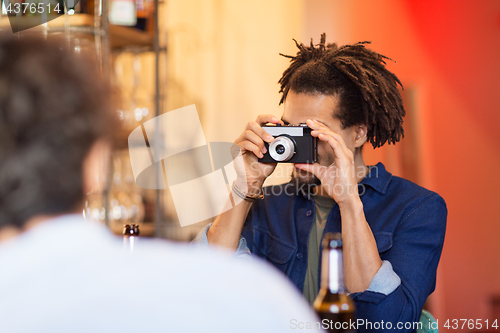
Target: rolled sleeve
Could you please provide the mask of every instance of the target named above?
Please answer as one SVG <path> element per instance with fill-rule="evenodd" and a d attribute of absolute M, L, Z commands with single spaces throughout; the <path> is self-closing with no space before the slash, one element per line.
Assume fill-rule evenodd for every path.
<path fill-rule="evenodd" d="M 191 246 L 195 247 L 202 248 L 210 249 L 210 246 L 208 242 L 207 233 L 213 223 L 209 223 L 201 230 L 191 243 Z M 244 237 L 240 237 L 239 243 L 234 257 L 242 258 L 248 260 L 252 260 L 251 252 L 247 245 L 246 239 Z"/>
<path fill-rule="evenodd" d="M 212 224 L 213 223 L 209 223 L 202 229 L 200 231 L 196 237 L 192 240 L 191 245 L 192 246 L 194 247 L 209 248 L 209 245 L 207 235 L 208 231 Z"/>
<path fill-rule="evenodd" d="M 386 298 L 390 294 L 398 288 L 401 283 L 401 279 L 394 271 L 390 262 L 386 260 L 384 260 L 381 266 L 373 278 L 367 290 L 363 292 L 351 294 L 354 299 L 377 304 Z"/>
<path fill-rule="evenodd" d="M 377 272 L 373 278 L 367 290 L 368 291 L 376 292 L 381 294 L 388 295 L 394 291 L 401 283 L 401 279 L 394 271 L 390 262 L 386 260 L 384 260 L 382 265 Z"/>

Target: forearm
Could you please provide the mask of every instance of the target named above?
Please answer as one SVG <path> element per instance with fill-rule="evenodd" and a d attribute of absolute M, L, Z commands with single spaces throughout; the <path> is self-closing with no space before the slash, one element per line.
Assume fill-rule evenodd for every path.
<path fill-rule="evenodd" d="M 240 236 L 248 213 L 252 205 L 252 201 L 242 200 L 241 198 L 235 197 L 233 192 L 231 192 L 229 201 L 230 200 L 235 203 L 234 207 L 220 214 L 213 223 L 209 230 L 208 229 L 207 237 L 209 244 L 225 247 L 229 249 L 236 250 L 238 247 Z M 249 185 L 247 183 L 248 193 L 250 194 L 254 194 L 262 190 L 262 181 L 257 181 Z M 243 188 L 240 181 L 239 188 Z"/>
<path fill-rule="evenodd" d="M 238 247 L 240 237 L 245 220 L 252 203 L 244 200 L 228 211 L 222 213 L 217 217 L 208 231 L 207 236 L 209 244 L 225 247 L 229 249 L 236 250 Z"/>
<path fill-rule="evenodd" d="M 344 267 L 344 276 L 346 288 L 352 293 L 357 292 L 362 292 L 368 288 L 373 278 L 382 265 L 382 261 L 377 250 L 377 245 L 370 227 L 367 223 L 363 209 L 363 205 L 359 197 L 356 197 L 340 205 L 342 224 L 343 251 Z"/>

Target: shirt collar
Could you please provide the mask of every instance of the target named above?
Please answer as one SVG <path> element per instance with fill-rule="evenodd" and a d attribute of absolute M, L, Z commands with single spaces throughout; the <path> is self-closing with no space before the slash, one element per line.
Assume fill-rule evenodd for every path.
<path fill-rule="evenodd" d="M 383 164 L 379 162 L 379 163 L 374 166 L 369 166 L 370 170 L 368 174 L 360 183 L 360 185 L 364 185 L 372 187 L 375 190 L 383 194 L 385 194 L 388 186 L 392 178 L 392 174 L 388 172 Z"/>

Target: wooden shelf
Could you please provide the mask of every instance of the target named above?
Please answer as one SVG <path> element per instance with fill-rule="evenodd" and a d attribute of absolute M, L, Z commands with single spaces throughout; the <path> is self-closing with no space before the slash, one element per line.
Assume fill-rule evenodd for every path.
<path fill-rule="evenodd" d="M 111 48 L 116 49 L 135 46 L 140 47 L 153 47 L 153 37 L 149 34 L 143 31 L 133 28 L 123 26 L 109 25 L 109 33 Z M 92 35 L 94 26 L 94 16 L 87 14 L 76 14 L 68 17 L 69 21 L 70 31 L 75 31 Z M 61 15 L 47 23 L 48 31 L 51 32 L 63 32 L 65 25 L 65 17 Z M 24 26 L 35 26 L 32 28 L 24 31 L 37 31 L 42 29 L 41 25 L 36 26 L 36 25 L 41 19 L 41 17 L 19 17 L 19 24 Z M 8 16 L 2 16 L 0 20 L 0 30 L 10 30 L 10 22 Z"/>
<path fill-rule="evenodd" d="M 134 28 L 123 27 L 123 26 L 110 25 L 109 28 L 110 35 L 111 47 L 115 49 L 130 46 L 138 46 L 149 47 L 153 48 L 153 37 L 146 33 Z"/>

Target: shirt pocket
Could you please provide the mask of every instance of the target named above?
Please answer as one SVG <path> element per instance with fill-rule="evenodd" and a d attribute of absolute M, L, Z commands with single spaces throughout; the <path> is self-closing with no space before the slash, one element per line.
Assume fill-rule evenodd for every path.
<path fill-rule="evenodd" d="M 254 245 L 258 255 L 267 259 L 279 269 L 286 274 L 289 269 L 291 263 L 291 259 L 297 247 L 288 243 L 271 234 L 268 230 L 255 226 L 253 236 Z"/>
<path fill-rule="evenodd" d="M 383 232 L 377 232 L 373 234 L 377 245 L 378 252 L 381 253 L 385 252 L 392 248 L 393 242 L 393 234 L 390 232 L 385 232 L 381 231 Z"/>

